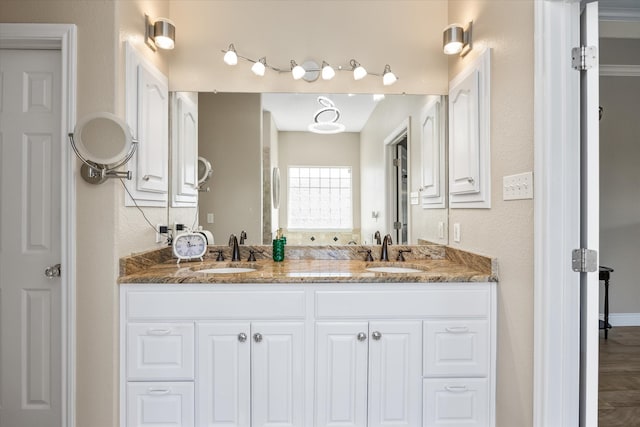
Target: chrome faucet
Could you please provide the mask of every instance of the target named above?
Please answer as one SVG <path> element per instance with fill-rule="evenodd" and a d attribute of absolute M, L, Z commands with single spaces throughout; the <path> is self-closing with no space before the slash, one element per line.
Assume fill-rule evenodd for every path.
<path fill-rule="evenodd" d="M 246 240 L 247 236 L 246 232 L 243 229 L 240 234 L 240 238 L 239 243 L 240 245 L 244 245 Z"/>
<path fill-rule="evenodd" d="M 232 246 L 232 257 L 231 261 L 240 261 L 240 256 L 237 237 L 233 234 L 231 234 L 230 237 L 229 242 L 229 246 Z"/>
<path fill-rule="evenodd" d="M 392 245 L 392 238 L 390 234 L 387 234 L 384 238 L 383 240 L 381 252 L 381 256 L 380 260 L 383 261 L 389 261 L 388 254 L 388 245 Z"/>

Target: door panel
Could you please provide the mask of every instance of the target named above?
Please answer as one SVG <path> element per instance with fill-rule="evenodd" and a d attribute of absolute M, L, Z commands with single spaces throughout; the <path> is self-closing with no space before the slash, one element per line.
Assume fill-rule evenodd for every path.
<path fill-rule="evenodd" d="M 337 427 L 367 427 L 367 367 L 368 350 L 367 346 L 368 322 L 322 322 L 317 324 L 316 335 L 316 352 L 317 356 L 316 369 L 316 427 L 332 426 Z"/>
<path fill-rule="evenodd" d="M 581 74 L 581 247 L 597 251 L 599 250 L 599 79 L 599 67 L 597 61 L 594 66 Z M 599 274 L 596 267 L 596 272 L 581 273 L 581 337 L 580 426 L 596 426 L 598 421 L 598 363 L 599 341 Z M 581 17 L 581 45 L 586 46 L 593 46 L 598 50 L 598 2 L 587 3 Z"/>
<path fill-rule="evenodd" d="M 199 371 L 197 393 L 198 412 L 196 416 L 196 425 L 205 427 L 247 427 L 251 426 L 250 413 L 251 404 L 250 399 L 250 324 L 245 322 L 198 324 L 198 357 Z"/>
<path fill-rule="evenodd" d="M 56 427 L 61 425 L 61 278 L 46 279 L 44 269 L 61 261 L 60 206 L 61 64 L 61 53 L 57 50 L 0 50 L 0 175 L 0 426 L 25 426 Z"/>
<path fill-rule="evenodd" d="M 252 324 L 252 427 L 258 427 L 262 426 L 295 427 L 303 425 L 304 395 L 304 388 L 303 384 L 304 346 L 303 338 L 304 324 L 300 322 L 257 322 Z"/>
<path fill-rule="evenodd" d="M 394 322 L 375 321 L 370 323 L 369 360 L 369 427 L 396 426 L 417 426 L 421 424 L 422 392 L 422 360 L 421 356 L 422 322 L 418 321 Z M 379 332 L 379 339 L 375 339 Z"/>

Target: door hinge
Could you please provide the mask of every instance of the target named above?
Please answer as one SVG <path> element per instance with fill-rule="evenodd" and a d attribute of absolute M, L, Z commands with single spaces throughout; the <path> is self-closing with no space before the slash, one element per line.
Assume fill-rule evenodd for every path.
<path fill-rule="evenodd" d="M 598 253 L 597 251 L 583 248 L 572 250 L 572 267 L 573 271 L 578 272 L 594 272 L 598 270 L 597 261 Z"/>
<path fill-rule="evenodd" d="M 572 49 L 572 67 L 579 71 L 585 71 L 592 68 L 596 65 L 598 61 L 597 54 L 597 48 L 594 46 L 580 46 Z"/>
<path fill-rule="evenodd" d="M 397 159 L 393 159 L 393 166 L 398 167 L 402 166 L 401 165 L 401 160 L 396 158 Z"/>

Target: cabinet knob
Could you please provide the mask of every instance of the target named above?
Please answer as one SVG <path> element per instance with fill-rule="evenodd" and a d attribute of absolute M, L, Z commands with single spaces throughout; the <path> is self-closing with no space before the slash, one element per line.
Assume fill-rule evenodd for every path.
<path fill-rule="evenodd" d="M 247 339 L 247 335 L 245 333 L 242 333 L 238 334 L 238 341 L 241 342 L 245 342 Z"/>
<path fill-rule="evenodd" d="M 254 340 L 256 343 L 260 343 L 261 342 L 263 338 L 261 334 L 259 333 L 255 333 L 253 336 Z"/>
<path fill-rule="evenodd" d="M 374 340 L 380 340 L 382 335 L 379 331 L 374 331 L 371 335 Z"/>
<path fill-rule="evenodd" d="M 357 337 L 358 341 L 365 341 L 367 337 L 367 335 L 363 332 L 361 332 L 357 334 Z"/>

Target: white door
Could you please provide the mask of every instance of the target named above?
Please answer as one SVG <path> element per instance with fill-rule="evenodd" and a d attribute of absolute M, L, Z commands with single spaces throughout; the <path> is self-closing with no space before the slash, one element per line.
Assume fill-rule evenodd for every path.
<path fill-rule="evenodd" d="M 317 324 L 316 335 L 316 427 L 367 427 L 367 370 L 368 348 L 368 322 L 322 322 Z"/>
<path fill-rule="evenodd" d="M 599 246 L 599 69 L 597 55 L 595 65 L 581 74 L 581 219 L 581 247 L 597 251 Z M 599 335 L 599 275 L 596 262 L 595 272 L 581 273 L 581 351 L 580 364 L 581 368 L 580 395 L 580 426 L 596 426 L 598 422 L 598 357 Z M 598 2 L 593 2 L 586 5 L 581 17 L 581 45 L 592 46 L 598 49 Z"/>
<path fill-rule="evenodd" d="M 303 378 L 304 346 L 303 338 L 304 324 L 300 322 L 257 322 L 252 324 L 252 409 L 252 427 L 268 426 L 287 427 L 294 427 L 303 426 L 304 392 Z"/>
<path fill-rule="evenodd" d="M 44 269 L 61 262 L 60 207 L 61 55 L 59 50 L 0 50 L 0 406 L 0 425 L 4 427 L 36 426 L 47 427 L 61 426 L 61 278 L 46 279 Z"/>
<path fill-rule="evenodd" d="M 398 427 L 406 426 L 411 427 L 421 425 L 422 403 L 422 321 L 404 321 L 400 322 L 386 321 L 370 322 L 369 359 L 369 393 L 368 426 L 373 427 L 391 426 Z"/>
<path fill-rule="evenodd" d="M 197 385 L 197 404 L 196 425 L 203 427 L 247 427 L 251 426 L 250 413 L 251 404 L 250 397 L 250 326 L 249 322 L 225 322 L 223 323 L 199 324 L 197 342 L 198 354 L 197 358 L 199 371 Z"/>

